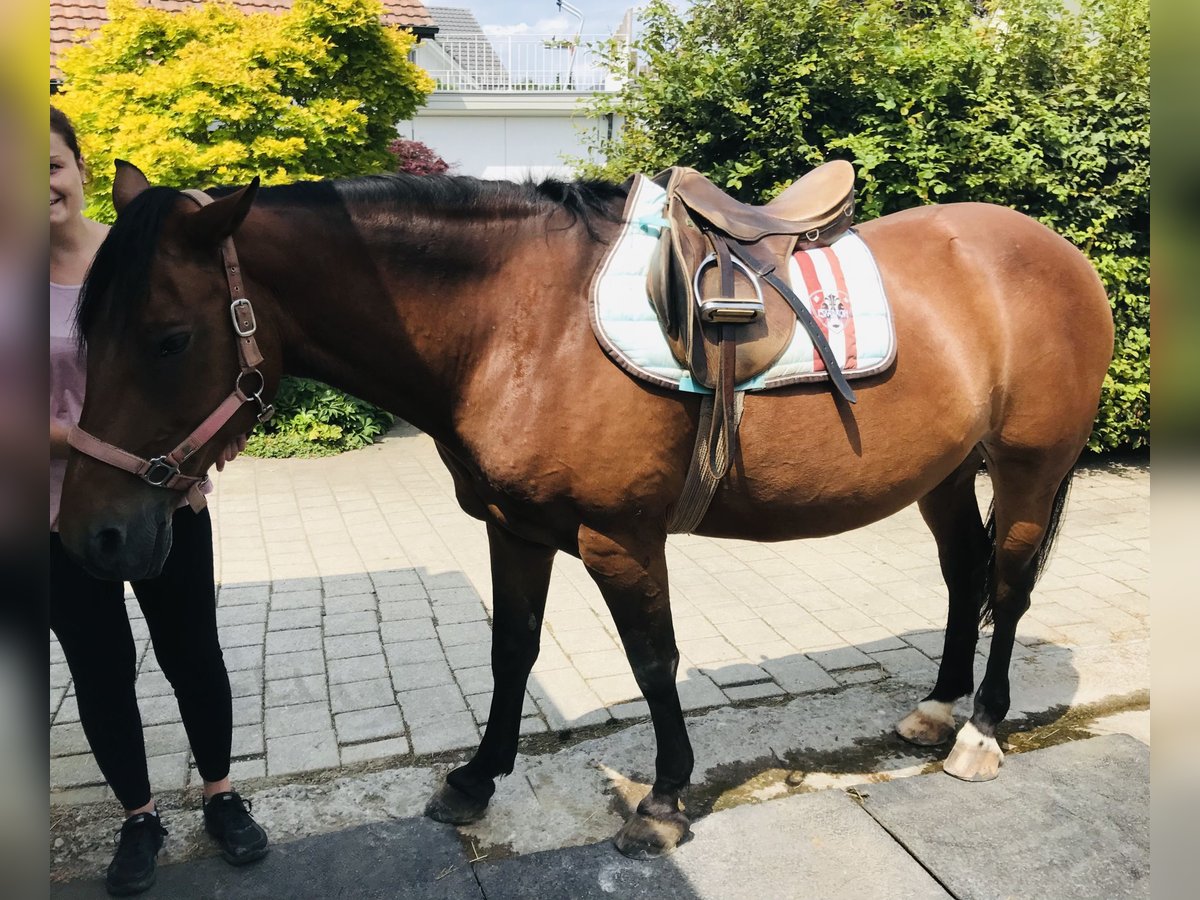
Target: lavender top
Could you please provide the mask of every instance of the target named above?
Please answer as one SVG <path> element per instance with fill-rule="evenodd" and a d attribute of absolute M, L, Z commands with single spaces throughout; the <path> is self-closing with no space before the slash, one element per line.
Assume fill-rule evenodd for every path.
<path fill-rule="evenodd" d="M 85 358 L 73 335 L 73 317 L 80 290 L 80 285 L 61 285 L 51 282 L 49 313 L 49 393 L 50 419 L 68 426 L 78 424 L 84 400 L 85 371 Z M 49 465 L 50 486 L 49 509 L 50 531 L 56 531 L 66 460 L 51 459 Z"/>

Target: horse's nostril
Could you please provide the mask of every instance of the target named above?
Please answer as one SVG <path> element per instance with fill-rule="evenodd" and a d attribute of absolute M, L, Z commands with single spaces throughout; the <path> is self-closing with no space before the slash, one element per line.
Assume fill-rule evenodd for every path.
<path fill-rule="evenodd" d="M 118 528 L 103 528 L 96 534 L 94 545 L 99 555 L 103 558 L 113 556 L 121 550 L 123 542 L 123 534 Z"/>

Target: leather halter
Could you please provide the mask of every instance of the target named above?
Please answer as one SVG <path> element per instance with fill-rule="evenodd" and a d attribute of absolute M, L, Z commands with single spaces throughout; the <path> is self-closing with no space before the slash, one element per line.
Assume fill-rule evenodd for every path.
<path fill-rule="evenodd" d="M 202 488 L 209 481 L 207 473 L 197 476 L 181 474 L 180 467 L 203 446 L 248 402 L 255 401 L 258 406 L 257 418 L 260 423 L 269 420 L 274 413 L 273 405 L 266 403 L 261 395 L 266 382 L 258 367 L 264 360 L 254 337 L 257 326 L 251 303 L 244 295 L 240 267 L 232 237 L 227 235 L 220 248 L 230 296 L 230 314 L 237 341 L 240 369 L 232 391 L 206 419 L 169 453 L 148 460 L 106 442 L 83 430 L 78 425 L 71 427 L 67 438 L 70 446 L 91 457 L 137 476 L 150 485 L 184 492 L 191 508 L 197 512 L 207 504 Z M 203 207 L 213 202 L 211 197 L 199 190 L 185 190 L 184 194 Z"/>

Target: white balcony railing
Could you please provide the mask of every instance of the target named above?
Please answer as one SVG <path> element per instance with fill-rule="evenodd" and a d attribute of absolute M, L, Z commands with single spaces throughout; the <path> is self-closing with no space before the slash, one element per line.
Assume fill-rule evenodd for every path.
<path fill-rule="evenodd" d="M 611 36 L 597 35 L 566 38 L 528 35 L 492 36 L 439 34 L 432 40 L 417 47 L 416 61 L 435 79 L 438 91 L 531 92 L 573 91 L 578 92 L 614 91 L 620 88 L 620 78 L 604 68 L 597 44 L 614 40 Z"/>

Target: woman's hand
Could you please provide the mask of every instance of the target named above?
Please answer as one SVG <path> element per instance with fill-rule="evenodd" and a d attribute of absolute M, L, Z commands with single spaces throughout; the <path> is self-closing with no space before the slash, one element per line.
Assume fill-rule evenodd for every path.
<path fill-rule="evenodd" d="M 223 448 L 216 460 L 215 464 L 218 472 L 223 471 L 225 464 L 233 460 L 238 454 L 244 450 L 247 444 L 247 435 L 239 435 Z"/>
<path fill-rule="evenodd" d="M 49 435 L 50 449 L 50 459 L 64 460 L 68 458 L 70 449 L 67 436 L 70 430 L 70 425 L 51 419 Z"/>

